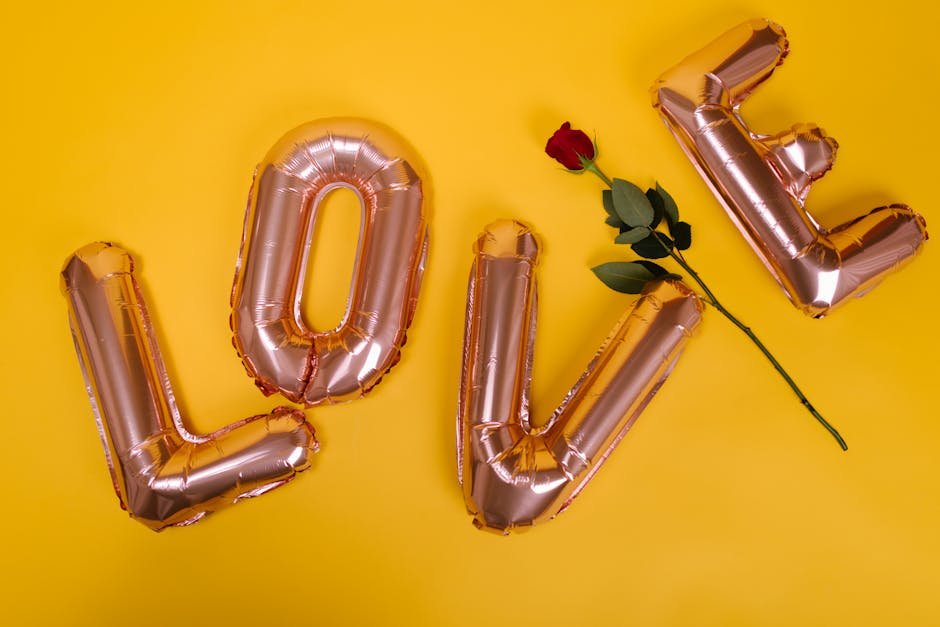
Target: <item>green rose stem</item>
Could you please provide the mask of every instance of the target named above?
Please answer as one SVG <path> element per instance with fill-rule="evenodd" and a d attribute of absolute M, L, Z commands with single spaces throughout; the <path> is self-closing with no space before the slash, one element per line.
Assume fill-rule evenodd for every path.
<path fill-rule="evenodd" d="M 588 161 L 579 155 L 585 170 L 593 173 L 601 179 L 608 187 L 613 188 L 613 181 L 598 167 L 594 161 Z"/>
<path fill-rule="evenodd" d="M 818 411 L 779 362 L 752 330 L 735 316 L 720 302 L 712 291 L 693 268 L 687 262 L 682 254 L 663 241 L 657 231 L 652 232 L 672 259 L 687 272 L 706 294 L 704 300 L 710 304 L 749 338 L 767 359 L 796 395 L 802 404 L 811 414 L 832 436 L 838 443 L 843 451 L 848 451 L 847 444 L 836 428 L 831 425 Z M 588 161 L 582 157 L 583 170 L 591 172 L 597 176 L 609 187 L 614 187 L 611 179 L 592 161 Z"/>

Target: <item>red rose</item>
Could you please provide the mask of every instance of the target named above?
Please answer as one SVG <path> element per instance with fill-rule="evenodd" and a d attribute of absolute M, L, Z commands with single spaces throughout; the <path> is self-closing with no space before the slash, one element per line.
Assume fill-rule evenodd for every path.
<path fill-rule="evenodd" d="M 553 135 L 547 142 L 545 150 L 548 155 L 556 160 L 569 170 L 578 171 L 585 169 L 581 159 L 589 161 L 593 160 L 595 156 L 595 149 L 593 141 L 583 131 L 572 129 L 569 122 L 565 122 Z"/>

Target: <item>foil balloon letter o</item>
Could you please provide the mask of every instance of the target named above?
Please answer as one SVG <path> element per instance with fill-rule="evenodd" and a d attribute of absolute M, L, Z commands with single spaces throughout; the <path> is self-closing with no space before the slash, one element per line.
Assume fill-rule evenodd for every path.
<path fill-rule="evenodd" d="M 153 529 L 187 525 L 242 498 L 255 496 L 281 485 L 309 466 L 311 456 L 318 444 L 301 411 L 279 407 L 270 414 L 245 419 L 206 436 L 194 436 L 184 428 L 144 301 L 133 273 L 133 260 L 127 252 L 111 244 L 95 243 L 80 249 L 66 261 L 62 274 L 62 286 L 68 302 L 72 332 L 116 492 L 124 509 L 134 518 Z"/>
<path fill-rule="evenodd" d="M 699 170 L 749 243 L 798 308 L 818 318 L 847 298 L 864 294 L 880 281 L 884 275 L 910 259 L 920 249 L 927 236 L 924 219 L 905 205 L 884 206 L 831 230 L 822 229 L 803 207 L 811 183 L 831 169 L 838 143 L 814 125 L 800 124 L 774 136 L 753 134 L 739 114 L 739 107 L 757 85 L 769 78 L 788 53 L 788 43 L 782 27 L 765 20 L 753 20 L 730 30 L 662 75 L 652 87 L 653 102 L 681 146 Z"/>
<path fill-rule="evenodd" d="M 402 141 L 369 122 L 335 119 L 311 123 L 291 131 L 274 146 L 258 168 L 249 201 L 233 291 L 231 322 L 236 350 L 261 390 L 267 394 L 277 393 L 307 406 L 353 399 L 366 394 L 398 360 L 414 312 L 427 251 L 427 227 L 421 181 Z M 345 315 L 338 328 L 318 333 L 307 328 L 300 313 L 301 290 L 317 207 L 327 193 L 338 187 L 350 188 L 360 198 L 362 214 L 358 253 Z"/>
<path fill-rule="evenodd" d="M 620 321 L 546 426 L 536 431 L 530 428 L 528 399 L 537 306 L 534 274 L 539 244 L 526 226 L 512 220 L 491 224 L 477 241 L 469 285 L 457 432 L 458 475 L 468 509 L 477 527 L 502 533 L 550 519 L 568 507 L 621 440 L 665 380 L 700 319 L 703 305 L 681 282 L 661 281 L 650 284 L 634 307 Z"/>

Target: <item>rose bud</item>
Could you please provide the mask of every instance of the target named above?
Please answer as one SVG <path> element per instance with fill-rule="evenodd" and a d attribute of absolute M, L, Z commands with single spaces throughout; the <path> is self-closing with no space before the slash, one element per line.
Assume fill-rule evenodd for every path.
<path fill-rule="evenodd" d="M 571 171 L 580 171 L 584 169 L 585 161 L 592 162 L 596 153 L 593 141 L 581 130 L 572 129 L 569 122 L 565 122 L 552 136 L 546 144 L 545 152 L 560 163 L 567 169 Z"/>

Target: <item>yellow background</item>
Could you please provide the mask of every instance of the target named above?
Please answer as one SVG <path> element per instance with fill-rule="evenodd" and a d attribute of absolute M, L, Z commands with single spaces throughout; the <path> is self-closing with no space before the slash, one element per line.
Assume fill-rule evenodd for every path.
<path fill-rule="evenodd" d="M 474 3 L 289 2 L 88 6 L 37 3 L 5 8 L 2 29 L 3 86 L 2 382 L 2 622 L 9 625 L 923 625 L 940 624 L 940 454 L 937 394 L 937 243 L 870 294 L 821 321 L 809 320 L 788 304 L 650 107 L 647 89 L 660 72 L 744 18 L 770 16 L 788 28 L 792 51 L 787 63 L 744 107 L 752 128 L 771 133 L 807 119 L 821 124 L 842 143 L 838 163 L 810 196 L 809 207 L 828 226 L 892 201 L 907 201 L 937 227 L 937 10 L 902 2 L 866 4 L 795 0 L 706 2 Z M 432 196 L 431 253 L 419 308 L 401 364 L 365 400 L 307 411 L 324 445 L 312 469 L 291 485 L 185 528 L 154 534 L 118 509 L 69 334 L 57 273 L 69 252 L 95 239 L 111 239 L 133 251 L 177 391 L 193 431 L 206 431 L 285 402 L 260 396 L 231 348 L 228 299 L 252 168 L 281 134 L 306 120 L 335 115 L 365 116 L 394 128 L 417 148 L 428 169 Z M 691 259 L 729 306 L 754 326 L 850 443 L 847 455 L 808 417 L 755 349 L 712 311 L 667 385 L 569 513 L 524 535 L 502 538 L 474 530 L 455 482 L 453 441 L 466 279 L 475 234 L 491 219 L 514 216 L 531 222 L 544 242 L 533 401 L 544 421 L 632 298 L 607 291 L 587 267 L 622 255 L 604 222 L 596 180 L 565 175 L 542 152 L 547 136 L 566 119 L 598 135 L 605 170 L 645 185 L 660 179 L 695 228 Z M 340 316 L 358 216 L 348 198 L 329 202 L 305 310 L 321 326 Z"/>

